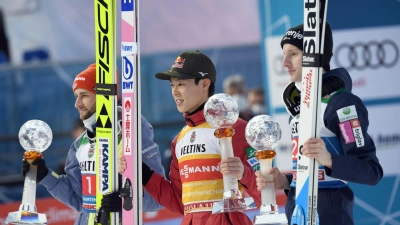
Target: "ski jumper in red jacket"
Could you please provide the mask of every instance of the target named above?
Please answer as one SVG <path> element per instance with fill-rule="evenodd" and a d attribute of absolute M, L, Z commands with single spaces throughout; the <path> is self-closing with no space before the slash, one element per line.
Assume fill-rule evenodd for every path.
<path fill-rule="evenodd" d="M 212 207 L 213 203 L 222 199 L 224 190 L 223 183 L 223 177 L 219 169 L 218 163 L 221 161 L 221 150 L 218 139 L 214 135 L 215 129 L 206 122 L 203 111 L 204 103 L 201 107 L 190 115 L 183 113 L 187 124 L 174 139 L 171 145 L 172 153 L 172 161 L 170 167 L 169 181 L 159 174 L 153 173 L 150 179 L 144 187 L 147 192 L 158 202 L 166 208 L 172 211 L 184 215 L 181 224 L 188 225 L 202 224 L 213 225 L 251 225 L 252 223 L 249 217 L 244 212 L 236 212 L 212 214 Z M 236 131 L 232 138 L 232 144 L 235 157 L 239 157 L 244 165 L 244 172 L 243 177 L 239 182 L 239 189 L 248 193 L 255 201 L 259 206 L 261 203 L 261 197 L 255 183 L 256 177 L 247 160 L 246 149 L 251 148 L 245 138 L 245 129 L 247 122 L 239 118 L 232 128 Z"/>

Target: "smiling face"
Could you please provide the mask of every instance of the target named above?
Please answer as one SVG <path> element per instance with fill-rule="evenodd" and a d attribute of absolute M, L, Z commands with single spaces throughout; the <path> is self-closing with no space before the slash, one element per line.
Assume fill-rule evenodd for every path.
<path fill-rule="evenodd" d="M 77 108 L 80 115 L 80 119 L 83 120 L 87 119 L 93 115 L 96 111 L 96 95 L 85 89 L 79 88 L 75 90 L 74 94 L 76 98 L 75 107 L 76 108 Z"/>
<path fill-rule="evenodd" d="M 194 111 L 198 108 L 205 102 L 207 101 L 208 97 L 208 89 L 210 85 L 211 81 L 208 79 L 201 79 L 197 85 L 195 83 L 195 79 L 182 79 L 171 77 L 170 82 L 172 94 L 173 97 L 177 106 L 178 111 L 182 113 L 186 112 L 190 113 Z"/>
<path fill-rule="evenodd" d="M 290 76 L 290 81 L 295 82 L 301 81 L 302 77 L 302 50 L 301 50 L 297 47 L 291 44 L 287 43 L 283 45 L 283 53 L 284 57 L 283 60 L 282 65 L 287 68 L 287 70 Z"/>

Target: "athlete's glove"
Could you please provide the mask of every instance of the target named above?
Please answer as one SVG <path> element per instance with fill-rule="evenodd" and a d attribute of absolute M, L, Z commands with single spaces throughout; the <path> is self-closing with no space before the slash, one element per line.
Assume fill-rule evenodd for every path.
<path fill-rule="evenodd" d="M 149 166 L 143 162 L 142 163 L 142 185 L 145 186 L 147 184 L 151 177 L 154 172 L 155 171 L 151 170 Z"/>
<path fill-rule="evenodd" d="M 36 158 L 31 164 L 37 166 L 37 170 L 36 181 L 38 184 L 48 173 L 48 169 L 45 163 L 45 160 L 41 158 Z M 21 172 L 23 177 L 25 177 L 27 172 L 29 171 L 30 165 L 24 158 L 22 161 L 22 168 Z"/>
<path fill-rule="evenodd" d="M 95 222 L 105 225 L 110 224 L 110 212 L 122 212 L 122 200 L 119 195 L 119 192 L 112 192 L 114 193 L 104 194 L 101 203 L 101 207 L 97 210 L 95 220 Z"/>
<path fill-rule="evenodd" d="M 101 203 L 102 209 L 106 212 L 121 212 L 122 210 L 122 200 L 120 196 L 119 197 L 119 192 L 112 192 L 114 193 L 104 194 Z"/>

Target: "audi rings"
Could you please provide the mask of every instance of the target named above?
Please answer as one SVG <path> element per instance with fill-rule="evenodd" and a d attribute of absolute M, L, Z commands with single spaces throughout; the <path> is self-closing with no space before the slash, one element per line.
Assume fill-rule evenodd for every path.
<path fill-rule="evenodd" d="M 343 67 L 349 70 L 353 69 L 362 70 L 368 68 L 372 69 L 376 69 L 380 67 L 384 67 L 389 68 L 394 66 L 398 62 L 399 58 L 399 49 L 396 43 L 391 40 L 384 40 L 380 42 L 376 41 L 371 41 L 367 43 L 355 42 L 357 43 L 351 44 L 345 43 L 340 45 L 335 49 L 334 58 L 335 62 L 338 67 Z"/>

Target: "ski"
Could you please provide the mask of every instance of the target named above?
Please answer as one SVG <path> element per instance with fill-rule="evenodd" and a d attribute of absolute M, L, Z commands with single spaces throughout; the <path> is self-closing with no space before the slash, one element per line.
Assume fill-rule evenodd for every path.
<path fill-rule="evenodd" d="M 296 206 L 292 215 L 291 222 L 292 225 L 319 225 L 319 220 L 317 211 L 318 185 L 318 173 L 319 165 L 317 160 L 306 157 L 301 154 L 301 149 L 305 141 L 312 137 L 320 137 L 320 131 L 321 127 L 319 118 L 320 114 L 321 102 L 322 72 L 322 61 L 324 41 L 324 36 L 325 28 L 327 5 L 328 0 L 309 2 L 309 0 L 304 0 L 304 7 L 303 39 L 302 80 L 300 114 L 299 125 L 297 171 L 294 178 L 296 181 Z"/>
<path fill-rule="evenodd" d="M 94 4 L 95 16 L 96 62 L 97 67 L 96 70 L 96 149 L 95 154 L 97 162 L 96 169 L 96 208 L 99 209 L 101 205 L 102 196 L 107 193 L 115 192 L 119 189 L 118 185 L 118 138 L 117 91 L 116 56 L 116 4 L 115 0 L 95 0 Z M 119 224 L 119 213 L 110 213 L 110 224 L 115 225 Z M 95 224 L 90 219 L 88 224 Z"/>
<path fill-rule="evenodd" d="M 140 82 L 140 66 L 139 43 L 139 0 L 121 0 L 121 31 L 122 29 L 121 42 L 122 70 L 122 116 L 123 124 L 122 129 L 123 135 L 122 139 L 123 153 L 127 163 L 127 168 L 123 174 L 123 185 L 121 191 L 121 195 L 123 198 L 123 205 L 122 218 L 123 224 L 127 224 L 142 225 L 142 199 L 143 191 L 141 179 L 141 140 L 141 125 Z"/>

